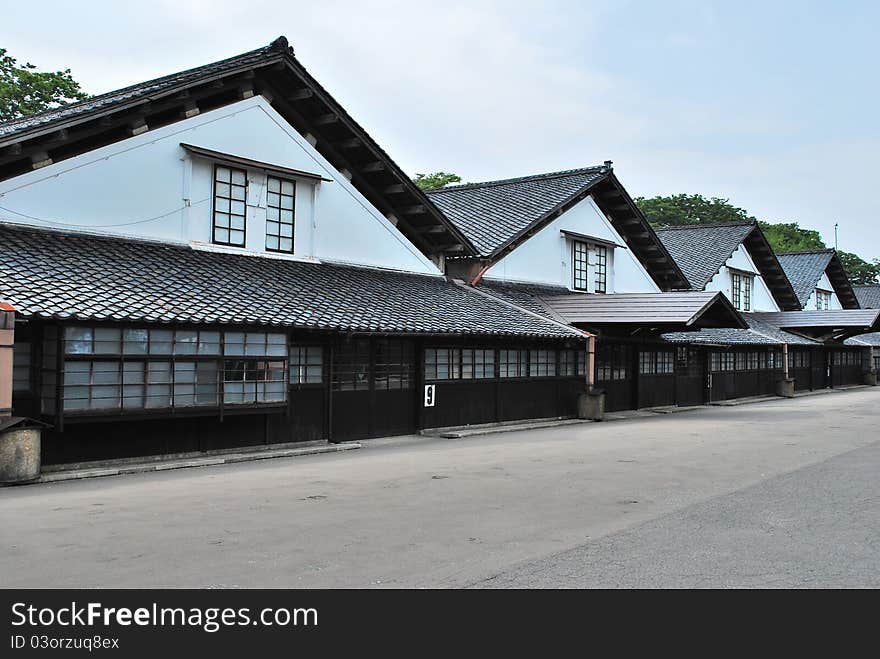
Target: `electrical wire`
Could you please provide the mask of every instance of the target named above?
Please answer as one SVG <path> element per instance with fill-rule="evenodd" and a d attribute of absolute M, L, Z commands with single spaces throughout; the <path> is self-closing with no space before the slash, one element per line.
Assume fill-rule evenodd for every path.
<path fill-rule="evenodd" d="M 180 207 L 156 216 L 141 220 L 119 223 L 101 225 L 66 223 L 55 220 L 51 220 L 31 215 L 0 206 L 0 210 L 22 217 L 39 222 L 55 226 L 66 227 L 92 228 L 96 229 L 122 227 L 143 224 L 166 218 L 187 208 L 187 205 Z M 188 207 L 195 206 L 210 201 L 210 197 L 191 203 Z"/>

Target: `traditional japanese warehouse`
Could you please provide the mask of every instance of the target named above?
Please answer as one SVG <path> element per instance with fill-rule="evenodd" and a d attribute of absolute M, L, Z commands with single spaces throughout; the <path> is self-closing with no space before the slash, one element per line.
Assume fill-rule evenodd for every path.
<path fill-rule="evenodd" d="M 756 225 L 719 227 L 697 234 L 651 228 L 609 162 L 581 169 L 449 187 L 426 194 L 302 66 L 283 36 L 262 49 L 0 125 L 0 325 L 13 360 L 0 360 L 0 414 L 35 418 L 50 426 L 43 434 L 43 462 L 62 463 L 316 440 L 341 441 L 466 425 L 584 415 L 584 399 L 604 401 L 607 410 L 707 403 L 731 397 L 773 393 L 782 379 L 806 388 L 861 382 L 873 368 L 872 347 L 857 337 L 879 330 L 878 311 L 859 310 L 841 288 L 833 257 L 826 260 L 828 283 L 844 305 L 806 314 L 785 271 Z"/>

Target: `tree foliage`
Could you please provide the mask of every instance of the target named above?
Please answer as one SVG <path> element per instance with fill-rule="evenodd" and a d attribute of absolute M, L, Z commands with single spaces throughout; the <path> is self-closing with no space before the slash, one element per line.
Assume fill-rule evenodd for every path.
<path fill-rule="evenodd" d="M 36 66 L 30 63 L 18 64 L 16 59 L 7 54 L 6 49 L 0 48 L 0 123 L 36 113 L 89 97 L 80 88 L 79 83 L 74 80 L 69 69 L 53 72 L 41 72 L 36 70 Z"/>
<path fill-rule="evenodd" d="M 461 181 L 461 177 L 453 173 L 439 171 L 428 174 L 417 173 L 413 180 L 417 186 L 423 190 L 432 190 L 441 188 L 451 183 L 457 183 Z"/>
<path fill-rule="evenodd" d="M 636 203 L 653 226 L 671 226 L 715 224 L 756 220 L 747 211 L 730 204 L 728 199 L 715 197 L 706 198 L 698 194 L 678 194 L 669 196 L 658 196 L 650 198 L 635 198 Z M 818 231 L 799 227 L 797 222 L 772 223 L 760 220 L 760 225 L 770 245 L 776 253 L 825 249 L 826 245 Z M 869 262 L 852 253 L 837 251 L 852 284 L 880 283 L 880 259 Z"/>
<path fill-rule="evenodd" d="M 658 196 L 650 198 L 639 197 L 634 200 L 653 226 L 673 226 L 730 223 L 756 220 L 744 210 L 729 203 L 728 199 L 713 197 L 708 199 L 699 194 L 679 194 L 668 196 Z"/>
<path fill-rule="evenodd" d="M 872 284 L 880 283 L 880 260 L 875 259 L 873 262 L 868 262 L 853 253 L 838 251 L 837 253 L 849 278 L 851 283 L 855 285 Z"/>
<path fill-rule="evenodd" d="M 782 253 L 796 251 L 825 249 L 826 246 L 818 231 L 799 227 L 798 223 L 794 222 L 773 224 L 765 222 L 759 222 L 761 227 L 769 243 L 776 253 Z"/>

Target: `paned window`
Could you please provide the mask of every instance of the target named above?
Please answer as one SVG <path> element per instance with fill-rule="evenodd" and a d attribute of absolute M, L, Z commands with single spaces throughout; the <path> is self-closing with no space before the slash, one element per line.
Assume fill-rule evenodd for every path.
<path fill-rule="evenodd" d="M 596 264 L 595 268 L 594 293 L 605 293 L 607 289 L 607 247 L 599 245 L 595 246 Z"/>
<path fill-rule="evenodd" d="M 528 377 L 527 350 L 499 350 L 499 376 L 502 378 L 513 378 Z"/>
<path fill-rule="evenodd" d="M 217 244 L 243 247 L 245 242 L 247 175 L 245 171 L 216 165 L 214 171 L 213 243 Z"/>
<path fill-rule="evenodd" d="M 323 348 L 319 346 L 291 346 L 289 360 L 290 384 L 319 384 L 323 382 Z"/>
<path fill-rule="evenodd" d="M 556 354 L 556 350 L 547 350 L 540 349 L 538 350 L 529 350 L 530 360 L 530 377 L 551 377 L 556 376 L 557 371 Z"/>
<path fill-rule="evenodd" d="M 294 248 L 294 221 L 295 187 L 293 182 L 268 176 L 267 183 L 266 250 L 293 254 Z"/>
<path fill-rule="evenodd" d="M 573 282 L 572 286 L 574 290 L 588 291 L 588 255 L 589 251 L 587 243 L 576 240 L 572 242 L 572 262 Z"/>

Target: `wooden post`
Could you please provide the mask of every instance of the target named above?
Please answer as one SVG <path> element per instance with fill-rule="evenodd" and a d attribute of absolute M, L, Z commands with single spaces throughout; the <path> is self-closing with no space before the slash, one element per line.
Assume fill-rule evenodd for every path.
<path fill-rule="evenodd" d="M 12 415 L 13 361 L 15 309 L 7 303 L 0 302 L 0 417 L 7 417 Z"/>
<path fill-rule="evenodd" d="M 783 347 L 783 370 L 784 378 L 787 379 L 789 378 L 789 344 L 784 342 Z"/>
<path fill-rule="evenodd" d="M 586 373 L 586 388 L 588 393 L 594 388 L 595 382 L 595 362 L 596 336 L 592 334 L 587 334 Z"/>

